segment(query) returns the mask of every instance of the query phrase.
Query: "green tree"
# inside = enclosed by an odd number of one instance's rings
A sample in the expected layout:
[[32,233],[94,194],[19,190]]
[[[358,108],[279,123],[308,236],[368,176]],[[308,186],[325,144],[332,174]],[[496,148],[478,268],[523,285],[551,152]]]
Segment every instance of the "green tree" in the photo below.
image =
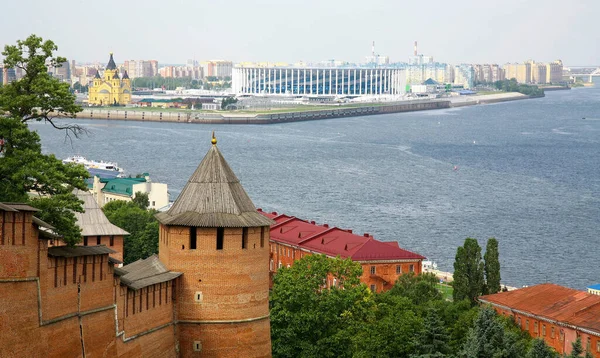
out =
[[479,312],[478,316],[475,322],[475,326],[470,330],[463,348],[459,356],[465,358],[486,358],[490,357],[497,358],[521,358],[526,356],[526,345],[524,340],[519,334],[509,330],[506,330],[502,322],[497,318],[496,313],[491,307],[483,307]]
[[149,195],[148,193],[136,192],[134,197],[132,201],[135,205],[142,209],[147,210],[149,205]]
[[527,354],[526,358],[557,358],[558,354],[553,350],[547,346],[544,340],[538,338],[533,340],[530,350]]
[[423,329],[423,319],[419,316],[417,307],[407,298],[386,293],[374,294],[376,306],[371,308],[371,315],[363,322],[358,322],[359,326],[353,333],[353,347],[352,351],[353,357],[385,358],[408,357],[416,352],[418,343],[417,338],[419,334]]
[[501,279],[500,272],[500,267],[498,245],[498,241],[494,238],[490,238],[487,242],[486,247],[486,251],[484,257],[484,266],[485,278],[486,282],[485,285],[484,294],[492,294],[500,292],[501,288],[500,283]]
[[440,300],[444,297],[441,292],[437,287],[438,279],[433,273],[424,273],[420,275],[414,275],[414,273],[407,273],[400,276],[394,286],[390,289],[389,294],[401,296],[409,298],[415,305],[422,305],[427,302],[435,300]]
[[102,208],[103,212],[111,223],[122,228],[131,234],[124,241],[124,263],[128,264],[137,260],[146,258],[154,254],[158,253],[158,241],[159,225],[154,215],[157,212],[153,210],[147,210],[141,207],[139,202],[129,202],[117,200],[108,203]]
[[228,105],[237,103],[239,101],[234,97],[226,97],[222,100],[221,105],[221,109],[227,109],[227,107]]
[[431,308],[427,310],[424,322],[423,330],[421,330],[417,339],[419,352],[419,354],[415,357],[422,358],[444,357],[449,351],[448,343],[450,338],[444,323],[438,314],[437,310]]
[[73,84],[73,90],[77,91],[81,93],[87,93],[88,91],[88,87],[86,84],[85,86],[80,83],[81,82],[77,82]]
[[578,336],[575,342],[572,343],[572,351],[570,355],[567,357],[572,358],[581,357],[582,353],[583,355],[584,350],[582,346],[581,338]]
[[49,75],[47,66],[54,66],[67,60],[61,57],[51,57],[57,48],[54,42],[32,35],[23,41],[19,40],[16,45],[6,45],[3,52],[5,67],[22,69],[24,76],[19,80],[1,87],[0,93],[0,152],[3,157],[0,161],[0,201],[26,202],[42,211],[35,215],[53,225],[56,231],[68,245],[74,245],[82,239],[73,212],[83,212],[82,204],[73,193],[74,189],[88,190],[84,180],[89,175],[83,167],[71,164],[65,165],[53,155],[42,155],[40,139],[37,133],[29,130],[27,123],[31,121],[44,121],[59,129],[64,130],[67,136],[73,135],[77,136],[84,132],[78,125],[60,124],[53,119],[57,115],[73,117],[82,109],[75,104],[75,97],[70,91],[68,84],[62,83]]
[[[292,267],[279,269],[274,278],[274,284],[270,299],[270,313],[273,357],[350,357],[356,330],[367,322],[374,306],[373,295],[365,285],[359,283],[359,276],[362,272],[361,265],[348,259],[330,259],[322,255],[309,255],[295,262]],[[334,279],[337,284],[328,289],[326,284],[333,284]]]
[[453,299],[456,301],[467,299],[474,305],[477,303],[477,298],[483,293],[484,279],[484,270],[483,263],[481,259],[481,249],[476,239],[471,238],[467,238],[463,246],[458,247],[454,263],[453,286]]

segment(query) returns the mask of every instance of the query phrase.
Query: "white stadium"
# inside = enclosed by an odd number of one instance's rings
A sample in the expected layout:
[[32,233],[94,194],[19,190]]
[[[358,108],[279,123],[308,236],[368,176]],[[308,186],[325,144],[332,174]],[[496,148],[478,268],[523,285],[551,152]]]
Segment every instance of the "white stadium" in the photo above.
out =
[[264,95],[323,96],[402,96],[406,91],[406,74],[404,69],[380,67],[337,67],[331,68],[315,67],[247,67],[235,66],[232,72],[232,90],[235,95]]

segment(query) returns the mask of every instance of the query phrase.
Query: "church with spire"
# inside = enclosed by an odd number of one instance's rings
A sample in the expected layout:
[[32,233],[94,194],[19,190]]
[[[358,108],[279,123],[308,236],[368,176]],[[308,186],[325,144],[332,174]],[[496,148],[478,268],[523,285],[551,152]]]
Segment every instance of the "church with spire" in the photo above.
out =
[[89,105],[100,106],[121,106],[131,103],[131,81],[126,70],[120,78],[119,74],[119,70],[116,65],[111,51],[109,61],[102,77],[98,71],[89,90],[89,94],[88,101]]

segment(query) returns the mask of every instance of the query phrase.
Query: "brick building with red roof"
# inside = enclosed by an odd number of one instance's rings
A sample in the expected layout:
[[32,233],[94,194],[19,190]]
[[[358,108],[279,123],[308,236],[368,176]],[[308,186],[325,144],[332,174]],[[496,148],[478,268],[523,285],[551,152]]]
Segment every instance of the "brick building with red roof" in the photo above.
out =
[[[261,214],[275,222],[270,229],[270,265],[271,279],[280,267],[293,265],[294,261],[311,254],[324,254],[330,257],[350,258],[354,261],[359,262],[364,270],[360,280],[373,291],[381,292],[391,288],[400,275],[408,272],[421,273],[423,256],[400,248],[397,242],[384,242],[376,240],[370,234],[356,235],[350,230],[346,230],[335,227],[331,227],[327,224],[318,225],[313,221],[308,221],[276,212],[268,213],[258,209]],[[333,280],[327,283],[329,286],[337,284]]]
[[577,290],[553,284],[548,283],[480,297],[479,301],[485,304],[489,304],[500,314],[512,316],[517,324],[523,330],[528,332],[532,337],[544,339],[547,344],[552,347],[560,354],[572,352],[572,343],[580,336],[583,348],[591,352],[593,357],[600,358],[600,296]]

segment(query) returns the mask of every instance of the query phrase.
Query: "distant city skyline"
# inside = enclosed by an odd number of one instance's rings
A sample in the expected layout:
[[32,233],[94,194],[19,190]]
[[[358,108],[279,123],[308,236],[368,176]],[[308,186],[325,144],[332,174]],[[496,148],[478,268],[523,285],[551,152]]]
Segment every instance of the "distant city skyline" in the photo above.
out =
[[122,2],[107,0],[98,6],[81,1],[70,0],[54,3],[38,0],[13,2],[0,23],[0,45],[13,44],[33,33],[45,39],[52,39],[59,48],[57,54],[80,63],[106,61],[109,52],[113,52],[118,63],[128,60],[155,59],[161,64],[185,64],[188,59],[202,60],[221,59],[237,62],[318,62],[332,59],[360,63],[371,54],[371,42],[375,41],[376,54],[389,57],[391,62],[406,62],[413,51],[413,41],[418,41],[420,54],[431,56],[440,63],[493,63],[522,62],[530,59],[546,63],[561,58],[566,66],[600,65],[600,47],[594,45],[600,40],[600,33],[595,28],[596,14],[600,13],[600,2],[592,0],[576,0],[569,3],[537,0],[530,1],[508,0],[500,4],[470,0],[451,2],[435,0],[411,3],[379,0],[369,2],[348,0],[306,1],[260,0],[251,2],[236,0],[216,3],[182,0],[175,3],[154,0]]

